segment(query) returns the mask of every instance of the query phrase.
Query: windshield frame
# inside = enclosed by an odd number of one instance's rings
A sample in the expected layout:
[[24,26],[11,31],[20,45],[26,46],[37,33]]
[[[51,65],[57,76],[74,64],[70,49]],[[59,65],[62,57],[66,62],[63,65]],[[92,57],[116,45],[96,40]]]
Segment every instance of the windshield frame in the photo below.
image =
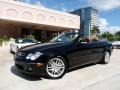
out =
[[[64,42],[65,43],[72,42],[78,38],[79,37],[79,33],[75,32],[65,32],[61,34],[56,37],[55,37],[48,42]],[[59,41],[58,39],[62,36],[67,35],[68,34],[72,34],[70,35],[74,34],[78,35],[74,37],[72,41],[71,39],[69,42],[69,40],[65,42],[66,41]]]

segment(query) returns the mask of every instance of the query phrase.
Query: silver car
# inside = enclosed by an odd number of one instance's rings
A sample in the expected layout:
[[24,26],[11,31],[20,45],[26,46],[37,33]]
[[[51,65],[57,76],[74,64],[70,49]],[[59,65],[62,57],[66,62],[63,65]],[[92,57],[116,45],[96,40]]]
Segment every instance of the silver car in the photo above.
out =
[[11,53],[15,53],[21,48],[25,46],[31,45],[39,43],[42,43],[37,41],[37,40],[25,38],[18,38],[20,39],[16,39],[15,42],[11,42],[10,47],[10,51]]
[[113,48],[115,49],[120,48],[120,41],[113,41],[112,44]]

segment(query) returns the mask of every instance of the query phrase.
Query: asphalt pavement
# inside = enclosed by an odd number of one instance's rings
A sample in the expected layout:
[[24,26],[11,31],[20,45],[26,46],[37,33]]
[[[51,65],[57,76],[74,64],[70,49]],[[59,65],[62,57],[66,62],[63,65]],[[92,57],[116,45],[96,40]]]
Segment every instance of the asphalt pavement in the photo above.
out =
[[120,90],[120,49],[115,49],[112,54],[110,63],[106,65],[100,64],[92,64],[81,67],[79,67],[68,72],[63,78],[55,80],[48,79],[43,76],[39,77],[40,76],[33,76],[24,74],[17,71],[14,65],[14,62],[13,55],[9,53],[9,47],[0,47],[0,90],[38,90]]

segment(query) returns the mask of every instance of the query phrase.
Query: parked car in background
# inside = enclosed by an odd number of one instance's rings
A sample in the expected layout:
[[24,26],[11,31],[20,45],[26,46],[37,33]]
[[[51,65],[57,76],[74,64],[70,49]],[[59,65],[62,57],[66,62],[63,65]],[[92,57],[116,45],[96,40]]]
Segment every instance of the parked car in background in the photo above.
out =
[[115,49],[120,48],[120,41],[113,41],[112,44],[113,48]]
[[15,42],[11,42],[10,47],[10,51],[11,53],[15,53],[21,48],[25,46],[34,45],[32,44],[42,43],[37,41],[37,40],[26,38],[18,38],[20,39],[16,39]]
[[70,69],[80,66],[92,63],[101,62],[105,64],[109,63],[110,59],[112,44],[107,41],[101,40],[99,41],[97,40],[93,42],[88,42],[88,40],[82,38],[81,35],[81,34],[73,32],[66,32],[68,33],[64,33],[56,37],[50,41],[46,43],[38,44],[30,46],[25,47],[19,50],[15,55],[15,65],[17,68],[19,70],[25,73],[31,74],[44,75],[48,76],[50,78],[55,79],[60,78]]

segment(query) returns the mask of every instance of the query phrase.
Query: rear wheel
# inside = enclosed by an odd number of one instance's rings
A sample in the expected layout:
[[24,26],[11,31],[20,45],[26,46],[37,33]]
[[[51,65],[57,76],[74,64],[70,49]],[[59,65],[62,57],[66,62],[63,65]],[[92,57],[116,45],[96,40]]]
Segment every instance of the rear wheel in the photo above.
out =
[[61,78],[65,73],[67,69],[67,65],[65,59],[61,57],[56,57],[51,59],[47,62],[46,67],[46,73],[49,78],[56,79]]
[[103,64],[108,64],[110,60],[110,53],[107,51],[105,51],[103,59]]

